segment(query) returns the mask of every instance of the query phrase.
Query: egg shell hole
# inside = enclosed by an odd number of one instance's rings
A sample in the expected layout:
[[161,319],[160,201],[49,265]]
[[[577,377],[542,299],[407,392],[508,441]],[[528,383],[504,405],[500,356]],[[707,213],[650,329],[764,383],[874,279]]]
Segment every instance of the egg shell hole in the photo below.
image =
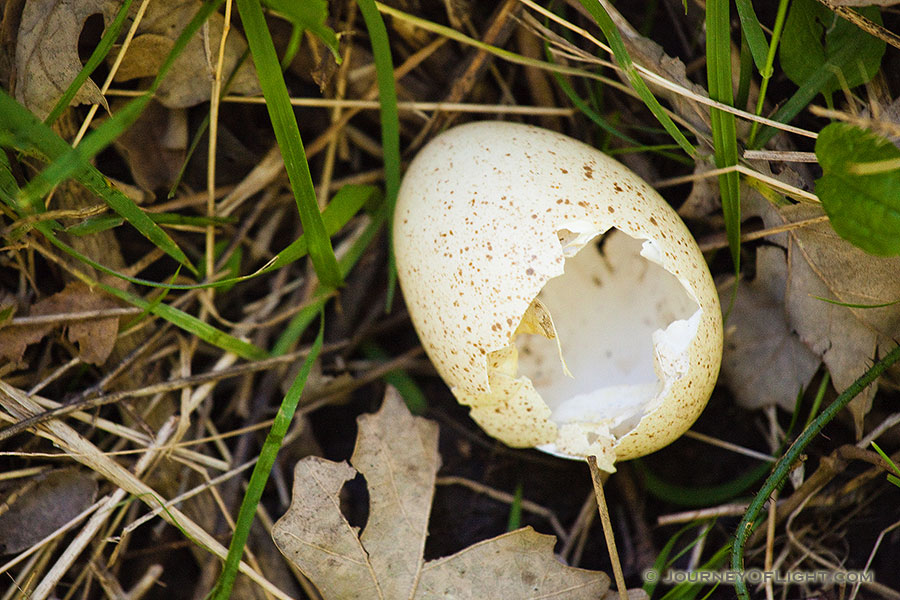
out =
[[[688,347],[697,332],[702,311],[686,285],[662,266],[658,250],[653,240],[638,240],[614,229],[601,238],[596,231],[582,230],[576,225],[558,232],[565,261],[563,274],[548,281],[537,296],[551,314],[558,340],[524,332],[516,335],[512,345],[488,354],[488,373],[529,379],[551,412],[551,419],[560,429],[561,437],[583,437],[584,446],[611,444],[637,426],[643,416],[653,411],[673,381],[688,370]],[[554,443],[538,446],[542,451],[573,459],[572,447],[562,449]],[[560,359],[560,351],[572,378],[567,375]]]

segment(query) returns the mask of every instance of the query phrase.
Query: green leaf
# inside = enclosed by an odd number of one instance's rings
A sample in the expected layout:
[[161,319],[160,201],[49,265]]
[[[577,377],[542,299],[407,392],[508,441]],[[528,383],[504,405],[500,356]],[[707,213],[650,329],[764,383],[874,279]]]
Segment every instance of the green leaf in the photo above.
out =
[[[867,82],[877,73],[886,47],[885,42],[867,33],[851,23],[837,16],[825,6],[815,0],[794,0],[791,4],[786,23],[779,55],[783,71],[796,85],[802,85],[822,67],[827,65],[830,76],[820,90],[826,95],[840,89],[844,85],[852,88]],[[857,10],[860,14],[880,25],[882,21],[879,10],[873,6]],[[841,53],[841,48],[856,47],[853,53]]]
[[326,24],[328,16],[328,0],[304,0],[299,2],[295,0],[263,0],[264,4],[286,20],[293,24],[299,30],[308,30],[318,37],[331,51],[336,61],[341,62],[338,39],[333,29]]
[[751,0],[736,0],[735,2],[741,24],[741,28],[747,42],[754,62],[760,73],[764,73],[767,55],[769,51],[769,47],[764,34],[753,7]]
[[900,255],[900,168],[859,175],[861,164],[900,160],[900,150],[887,139],[865,130],[844,123],[834,123],[821,130],[815,146],[816,154],[824,175],[816,181],[815,190],[836,232],[843,238],[867,252],[877,255]]
[[266,104],[295,198],[301,222],[308,242],[309,254],[317,275],[324,285],[340,287],[343,283],[331,243],[320,214],[309,168],[297,123],[271,36],[258,0],[237,0],[237,5],[265,99]]

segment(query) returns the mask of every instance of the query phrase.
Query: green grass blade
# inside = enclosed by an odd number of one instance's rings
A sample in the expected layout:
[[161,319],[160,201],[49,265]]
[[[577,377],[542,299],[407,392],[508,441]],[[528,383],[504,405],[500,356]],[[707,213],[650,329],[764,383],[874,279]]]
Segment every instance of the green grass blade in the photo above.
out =
[[[742,573],[744,565],[743,550],[748,538],[760,523],[759,516],[774,490],[781,486],[794,468],[806,448],[841,410],[892,365],[900,359],[900,345],[898,345],[868,370],[835,399],[830,405],[823,410],[811,425],[804,430],[782,456],[746,511],[738,527],[731,551],[731,565],[733,572]],[[740,600],[749,600],[749,593],[743,580],[738,575],[735,590]]]
[[114,20],[107,28],[96,47],[82,69],[68,87],[44,121],[45,124],[51,125],[62,113],[68,106],[82,85],[105,58],[115,43],[129,15],[129,10],[134,0],[125,0],[119,9]]
[[[892,470],[896,473],[900,473],[900,468],[879,446],[875,441],[870,441],[871,445],[879,455]],[[899,481],[896,475],[889,473],[888,472],[887,479],[896,485],[900,485]]]
[[718,485],[689,487],[677,485],[664,480],[649,469],[640,461],[635,461],[634,464],[648,491],[655,496],[665,501],[687,507],[700,507],[712,505],[730,500],[738,496],[760,480],[771,470],[771,463],[765,462],[739,474],[730,481]]
[[322,349],[324,332],[324,315],[320,314],[320,324],[319,331],[310,351],[283,400],[265,440],[257,462],[253,469],[246,493],[243,498],[223,569],[212,595],[213,600],[227,600],[230,596],[258,505],[285,435],[288,431],[310,372]]
[[[379,94],[383,157],[385,173],[385,192],[388,209],[388,223],[392,223],[394,208],[400,183],[399,119],[397,105],[397,96],[394,78],[393,64],[387,31],[383,20],[373,0],[356,0],[368,31],[373,53]],[[393,250],[392,229],[389,225],[388,229],[389,247],[389,278],[387,292],[386,310],[390,311],[396,286],[396,267]]]
[[158,303],[146,300],[129,292],[113,287],[101,282],[96,282],[92,285],[99,287],[108,293],[132,305],[147,311],[215,346],[249,360],[259,360],[270,356],[264,350],[253,344],[237,338],[181,310],[164,303]]
[[309,168],[297,123],[271,36],[268,30],[259,0],[236,0],[237,6],[255,65],[266,104],[295,198],[301,222],[307,239],[309,254],[319,280],[326,286],[341,287],[342,281],[336,258],[320,214]]
[[862,304],[848,303],[813,295],[812,297],[818,300],[838,306],[860,309],[874,309],[888,307],[900,303],[900,300],[898,300],[876,304]]
[[[308,30],[318,37],[330,50],[335,60],[339,65],[342,59],[339,50],[339,44],[336,34],[327,24],[329,4],[327,0],[305,0],[301,2],[294,0],[263,0],[264,4],[279,16],[290,22],[293,26],[288,52],[286,52],[285,59],[297,51],[291,49],[295,36],[297,40],[297,47],[299,47],[300,35],[304,30]],[[282,65],[286,66],[289,62],[282,61]]]
[[689,156],[696,157],[696,150],[678,128],[649,89],[634,66],[616,26],[602,5],[596,0],[578,0],[581,4],[591,15],[595,20],[606,38],[616,60],[634,89],[651,112],[669,134]]
[[751,0],[735,0],[735,2],[741,25],[741,29],[745,37],[755,64],[760,73],[764,71],[769,50],[769,46],[767,42],[761,25],[759,22],[752,4]]
[[[775,24],[773,28],[771,42],[769,45],[765,63],[763,67],[760,71],[762,78],[756,104],[755,111],[755,115],[761,115],[767,92],[768,85],[774,72],[774,63],[776,54],[785,24],[787,11],[789,0],[779,0],[779,4],[776,16]],[[759,123],[754,121],[751,127],[751,131],[748,137],[748,146],[755,147],[755,142],[758,131]]]
[[521,478],[517,483],[513,497],[513,501],[511,505],[506,529],[508,532],[517,530],[521,527],[522,515],[522,506],[524,487]]
[[[289,351],[311,323],[318,311],[335,292],[335,288],[321,285],[315,292],[314,300],[291,320],[285,330],[277,340],[270,352],[274,355],[280,355]],[[342,276],[346,277],[373,240],[386,219],[386,208],[383,204],[372,217],[372,221],[368,224],[362,234],[354,242],[348,251],[339,261]]]
[[667,568],[679,557],[706,537],[708,530],[700,535],[690,544],[676,554],[670,559],[675,548],[675,545],[682,535],[696,527],[696,521],[683,526],[673,535],[668,539],[663,547],[657,555],[651,568],[655,577],[646,579],[642,587],[647,594],[647,596],[652,598],[661,578],[665,576]]
[[78,148],[74,149],[24,107],[0,89],[0,113],[5,116],[0,133],[0,144],[55,162],[18,193],[20,208],[26,206],[35,212],[43,212],[40,190],[48,190],[58,182],[43,176],[48,171],[58,172],[54,165],[65,164],[63,171],[67,176],[70,169],[75,170],[71,174],[89,190],[99,196],[112,208],[126,219],[147,238],[177,261],[194,271],[193,266],[175,242],[124,194],[112,187],[108,179],[87,161],[87,157]]
[[[707,42],[706,46],[708,86],[710,98],[728,105],[733,105],[730,44],[730,20],[728,0],[708,0],[706,6]],[[740,200],[740,184],[738,172],[730,172],[719,176],[719,184],[727,238],[734,268],[737,274],[740,270],[740,227],[741,223]],[[716,167],[723,168],[736,165],[738,161],[737,137],[734,115],[712,107],[711,112],[711,124],[713,136]]]
[[[696,597],[702,589],[702,588],[709,584],[699,583],[684,582],[679,583],[666,593],[660,600],[690,600]],[[715,554],[708,560],[697,568],[698,571],[718,570],[726,563],[727,559],[729,546],[727,544],[718,549]],[[712,593],[720,584],[716,583],[712,585],[712,591],[707,594],[704,599],[710,597]]]
[[0,152],[0,200],[15,210],[17,205],[16,201],[19,191],[19,187],[17,181],[12,173],[11,166],[9,159],[5,152]]
[[747,41],[746,36],[742,34],[741,39],[738,90],[735,96],[735,107],[745,110],[749,100],[749,96],[753,75],[753,59]]
[[[41,231],[54,245],[75,258],[101,272],[123,280],[133,284],[156,288],[182,290],[217,288],[229,286],[252,279],[258,276],[284,266],[306,255],[307,251],[305,237],[301,236],[278,254],[269,264],[253,273],[243,276],[196,284],[166,284],[125,275],[109,268],[80,253],[70,246],[53,235],[54,224],[46,222],[46,227]],[[371,186],[349,185],[340,190],[322,214],[326,229],[330,235],[342,229],[364,204],[371,202],[372,198],[378,195],[378,189]]]

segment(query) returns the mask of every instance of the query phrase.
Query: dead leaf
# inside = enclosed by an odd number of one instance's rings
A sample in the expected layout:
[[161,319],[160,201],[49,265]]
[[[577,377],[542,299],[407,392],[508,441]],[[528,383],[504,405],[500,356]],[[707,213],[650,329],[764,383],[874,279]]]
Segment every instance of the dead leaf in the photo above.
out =
[[[78,53],[78,40],[85,22],[93,14],[102,14],[105,26],[109,24],[121,6],[117,0],[28,0],[24,9],[16,50],[16,98],[42,119],[50,112],[58,99],[82,68]],[[188,2],[181,0],[154,0],[149,6],[117,74],[116,81],[154,76],[183,29],[202,5],[200,1]],[[209,100],[213,72],[224,23],[224,16],[216,12],[189,42],[161,84],[155,98],[168,108],[185,108]],[[240,67],[229,88],[231,94],[258,94],[259,87],[252,61],[248,59]],[[248,46],[241,33],[232,29],[227,39],[224,72],[229,75]],[[72,104],[98,103],[108,110],[107,104],[97,85],[88,78],[76,95]],[[118,52],[114,50],[107,59],[113,60]]]
[[[787,275],[785,301],[789,322],[805,344],[826,363],[837,391],[848,387],[871,366],[872,362],[892,349],[900,338],[900,304],[878,308],[853,308],[826,302],[820,298],[847,304],[876,305],[900,300],[900,257],[877,257],[864,252],[839,237],[827,221],[797,228],[772,238],[786,250]],[[759,200],[757,209],[767,228],[819,217],[824,213],[819,206],[800,204],[778,208],[763,200]],[[850,406],[859,433],[876,388],[874,384],[857,397]]]
[[[601,598],[609,587],[609,578],[603,573],[567,567],[553,557],[553,537],[539,534],[527,527],[474,545],[449,557],[423,563],[423,555],[436,473],[440,465],[437,424],[411,415],[395,390],[389,390],[379,413],[360,417],[357,442],[350,465],[309,456],[296,465],[292,505],[273,529],[273,537],[282,553],[316,584],[325,600],[378,599],[513,598],[563,597],[573,600]],[[345,482],[355,477],[358,471],[366,478],[371,502],[368,521],[361,537],[340,512],[338,495]]]
[[161,189],[168,190],[176,180],[186,157],[188,142],[188,127],[186,109],[167,109],[155,101],[151,101],[135,122],[120,136],[113,143],[125,158],[136,184],[143,189],[152,193]]
[[[67,334],[70,341],[79,345],[79,357],[86,363],[102,365],[109,356],[115,344],[118,332],[119,321],[118,317],[92,319],[68,322]],[[118,303],[110,296],[91,289],[81,282],[71,282],[61,292],[35,303],[28,312],[28,316],[61,315],[72,313],[94,311],[118,307]],[[54,322],[16,325],[8,325],[0,329],[0,355],[14,362],[21,361],[27,346],[37,342],[64,323],[64,318]]]
[[718,178],[706,176],[706,173],[716,168],[715,164],[709,160],[696,160],[693,175],[697,177],[693,182],[690,193],[685,201],[678,209],[679,216],[687,220],[698,220],[706,218],[720,209],[721,203]]
[[69,521],[87,508],[95,499],[98,485],[94,477],[82,470],[76,469],[61,469],[32,478],[6,497],[0,505],[0,555],[18,553],[30,547]]
[[[752,282],[740,282],[734,306],[726,323],[722,371],[723,377],[740,405],[751,410],[771,405],[777,405],[789,412],[793,411],[798,393],[808,386],[821,361],[800,339],[788,323],[784,302],[787,274],[786,252],[779,247],[765,246],[757,249],[756,264],[756,275]],[[720,296],[723,300],[723,310],[727,309],[734,285],[733,280],[719,286]]]
[[[108,25],[120,6],[115,0],[28,0],[23,11],[16,48],[16,98],[41,119],[45,118],[82,68],[77,49],[79,37],[86,20],[94,14],[101,14]],[[98,87],[92,80],[88,78],[75,95],[72,104],[98,103],[108,109],[106,102]]]
[[[167,108],[186,108],[209,100],[213,75],[224,24],[224,16],[214,12],[204,26],[190,40],[160,85],[155,98]],[[180,0],[156,0],[151,3],[116,76],[116,82],[141,77],[154,76],[177,38],[203,4],[199,1],[187,2]],[[239,68],[229,87],[229,93],[244,95],[259,93],[258,81],[252,61],[248,58]],[[225,78],[232,72],[247,48],[246,41],[239,31],[231,29],[226,40],[223,70]]]

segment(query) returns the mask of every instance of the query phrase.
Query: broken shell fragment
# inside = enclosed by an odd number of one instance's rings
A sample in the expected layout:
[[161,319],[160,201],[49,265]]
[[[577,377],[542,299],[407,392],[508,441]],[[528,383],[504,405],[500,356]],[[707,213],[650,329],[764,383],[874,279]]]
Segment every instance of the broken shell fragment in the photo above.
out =
[[471,415],[487,433],[513,447],[534,447],[569,459],[595,455],[602,469],[614,471],[613,462],[649,454],[679,437],[701,413],[715,384],[722,352],[722,323],[717,293],[703,256],[683,222],[657,192],[628,169],[596,149],[558,133],[531,126],[499,122],[477,122],[450,129],[430,142],[411,163],[400,189],[394,219],[394,241],[398,275],[411,319],[432,362],[459,402],[471,407]]

